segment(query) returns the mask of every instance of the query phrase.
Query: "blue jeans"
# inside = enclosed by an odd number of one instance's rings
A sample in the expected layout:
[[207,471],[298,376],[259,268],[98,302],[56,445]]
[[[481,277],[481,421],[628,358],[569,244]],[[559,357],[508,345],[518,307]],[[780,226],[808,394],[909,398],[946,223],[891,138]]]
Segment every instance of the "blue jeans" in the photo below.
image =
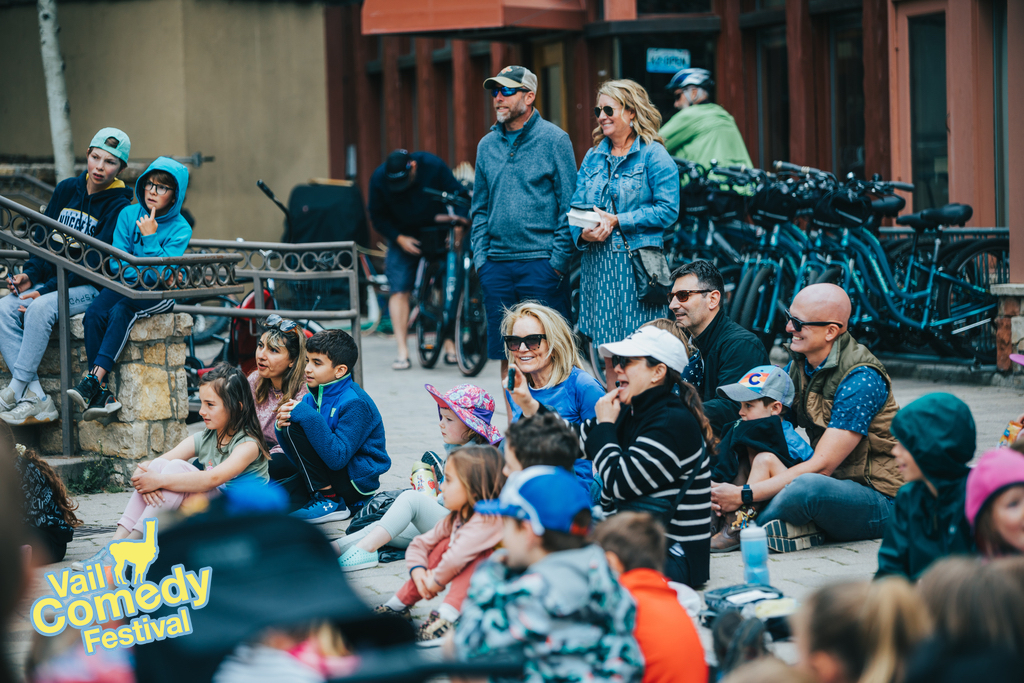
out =
[[503,360],[507,358],[501,331],[501,324],[506,310],[525,300],[533,300],[554,309],[568,321],[570,314],[570,305],[566,278],[557,274],[553,269],[548,259],[525,261],[487,261],[478,273],[483,291],[488,325],[487,333],[488,359]]
[[[58,318],[58,293],[53,291],[32,299],[23,300],[12,294],[0,298],[0,352],[11,371],[13,378],[28,383],[38,379],[37,371],[50,339],[52,329]],[[85,312],[98,293],[92,285],[81,285],[69,288],[68,292],[70,316]],[[22,313],[17,310],[23,304],[27,310]],[[30,291],[38,289],[34,287]]]
[[881,538],[894,505],[894,499],[878,492],[868,486],[847,480],[839,480],[829,476],[808,473],[800,475],[777,494],[757,517],[757,523],[763,527],[768,521],[778,519],[797,525],[803,525],[813,521],[831,540],[849,541]]

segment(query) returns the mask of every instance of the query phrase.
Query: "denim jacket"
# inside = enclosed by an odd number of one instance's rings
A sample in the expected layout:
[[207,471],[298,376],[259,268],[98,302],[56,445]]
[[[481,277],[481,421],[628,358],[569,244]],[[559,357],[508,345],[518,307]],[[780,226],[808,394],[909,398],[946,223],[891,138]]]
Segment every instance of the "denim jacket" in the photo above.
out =
[[[589,150],[583,161],[577,176],[576,190],[571,203],[572,207],[589,209],[595,206],[611,212],[613,200],[621,229],[625,234],[631,249],[646,247],[663,247],[664,230],[677,221],[680,197],[678,168],[661,143],[647,144],[637,137],[625,158],[619,163],[613,178],[609,179],[609,159],[611,155],[611,144],[608,138]],[[571,226],[573,239],[578,248],[585,250],[589,243],[581,239],[582,228]],[[624,251],[621,234],[616,229],[610,238],[616,251]]]

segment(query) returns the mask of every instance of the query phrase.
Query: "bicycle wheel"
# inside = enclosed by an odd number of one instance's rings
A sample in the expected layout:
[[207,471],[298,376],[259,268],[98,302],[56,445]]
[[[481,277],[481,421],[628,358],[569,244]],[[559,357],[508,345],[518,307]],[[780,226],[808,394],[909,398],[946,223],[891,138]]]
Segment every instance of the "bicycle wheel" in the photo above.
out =
[[[215,336],[222,335],[226,332],[230,323],[230,318],[223,316],[198,314],[193,317],[192,335],[194,344],[199,345],[209,343]],[[234,308],[238,306],[237,302],[227,297],[219,297],[215,299],[196,302],[196,305],[214,308]]]
[[843,286],[844,282],[844,278],[843,269],[838,266],[831,266],[824,271],[814,280],[812,284],[822,284],[820,283],[834,284],[838,286]]
[[419,308],[415,326],[417,342],[417,351],[421,367],[432,368],[438,361],[444,344],[443,333],[443,316],[445,300],[445,264],[439,261],[426,264],[418,294]]
[[754,276],[744,302],[739,323],[743,328],[752,331],[761,341],[770,353],[780,329],[779,318],[776,304],[777,300],[785,300],[788,288],[784,280],[780,289],[780,295],[777,299],[773,294],[778,275],[775,267],[765,266],[758,270]]
[[727,311],[731,318],[737,322],[741,315],[745,299],[751,283],[755,274],[755,269],[751,266],[742,276],[737,287],[733,293],[728,306]]
[[742,266],[738,264],[724,265],[720,268],[720,272],[723,278],[725,291],[721,292],[723,310],[730,310],[733,299],[738,291],[737,286],[742,270]]
[[603,386],[607,386],[607,382],[604,359],[600,355],[598,351],[598,347],[591,339],[586,339],[586,344],[587,352],[586,354],[589,358],[591,366],[594,372],[593,374]]
[[466,287],[461,291],[456,313],[455,326],[455,343],[459,369],[465,377],[473,377],[479,374],[487,362],[487,321],[482,288],[475,268],[471,266]]
[[[942,280],[938,290],[938,314],[940,319],[952,319],[951,328],[943,335],[959,354],[992,365],[996,360],[995,309],[991,308],[996,302],[996,297],[987,293],[992,285],[1009,282],[1009,243],[1007,239],[982,240],[963,251],[950,264],[946,271],[949,275],[962,280],[964,284]],[[965,285],[983,288],[984,294]]]

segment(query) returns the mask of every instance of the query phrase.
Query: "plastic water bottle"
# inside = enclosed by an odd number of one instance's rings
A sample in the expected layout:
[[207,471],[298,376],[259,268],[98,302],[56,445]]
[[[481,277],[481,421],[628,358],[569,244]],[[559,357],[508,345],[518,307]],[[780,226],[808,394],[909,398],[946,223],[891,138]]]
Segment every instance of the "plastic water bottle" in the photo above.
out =
[[752,524],[740,531],[741,551],[744,563],[744,580],[748,584],[770,585],[769,572],[767,565],[768,555],[767,537],[764,529],[756,525]]

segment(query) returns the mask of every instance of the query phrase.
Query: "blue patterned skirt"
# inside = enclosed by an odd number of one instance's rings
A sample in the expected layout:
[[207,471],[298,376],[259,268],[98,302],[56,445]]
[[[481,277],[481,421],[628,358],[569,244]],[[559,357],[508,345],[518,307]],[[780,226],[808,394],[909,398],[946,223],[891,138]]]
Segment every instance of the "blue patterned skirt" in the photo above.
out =
[[622,340],[643,324],[655,319],[670,317],[667,302],[662,305],[650,305],[640,302],[637,298],[633,269],[628,253],[616,249],[613,245],[615,235],[611,235],[605,242],[591,243],[582,255],[580,291],[581,296],[579,326],[581,332],[592,339],[597,346]]

